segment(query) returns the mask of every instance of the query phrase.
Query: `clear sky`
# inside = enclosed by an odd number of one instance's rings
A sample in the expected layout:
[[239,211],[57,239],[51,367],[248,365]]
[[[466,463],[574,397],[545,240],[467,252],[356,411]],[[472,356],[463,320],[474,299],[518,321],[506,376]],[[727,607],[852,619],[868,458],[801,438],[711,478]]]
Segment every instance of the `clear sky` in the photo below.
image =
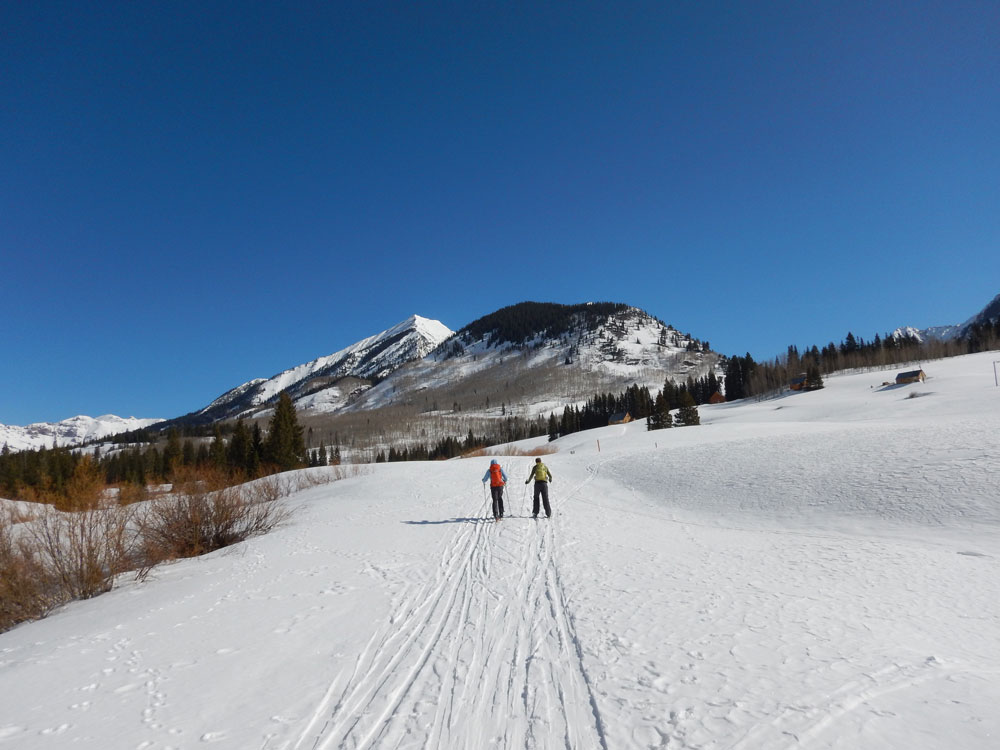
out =
[[500,307],[526,300],[570,303],[599,300],[632,303],[727,354],[772,358],[786,349],[893,330],[964,322],[1000,292],[1000,8],[994,0],[923,2],[329,2],[0,0],[0,423],[19,424],[101,414],[169,418],[202,407],[232,386],[323,356],[418,313],[456,329]]

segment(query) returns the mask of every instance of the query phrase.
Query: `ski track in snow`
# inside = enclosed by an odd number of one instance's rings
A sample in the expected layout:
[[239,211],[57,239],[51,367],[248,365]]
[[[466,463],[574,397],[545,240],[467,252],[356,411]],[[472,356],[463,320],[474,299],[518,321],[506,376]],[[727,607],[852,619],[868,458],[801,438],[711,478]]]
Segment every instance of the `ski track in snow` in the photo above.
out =
[[485,736],[502,747],[608,748],[605,732],[560,572],[558,549],[559,503],[554,496],[552,520],[509,515],[516,503],[507,492],[508,517],[498,523],[484,517],[462,519],[442,550],[435,576],[423,584],[411,584],[395,605],[390,619],[373,634],[348,677],[334,680],[302,734],[292,747],[296,750],[479,746]]

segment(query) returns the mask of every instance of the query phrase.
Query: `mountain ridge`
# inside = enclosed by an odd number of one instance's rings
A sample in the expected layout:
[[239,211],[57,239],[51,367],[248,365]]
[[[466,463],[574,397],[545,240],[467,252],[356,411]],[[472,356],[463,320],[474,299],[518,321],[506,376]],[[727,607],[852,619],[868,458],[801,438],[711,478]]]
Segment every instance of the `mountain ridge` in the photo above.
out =
[[41,448],[50,448],[56,445],[63,446],[72,446],[81,444],[91,440],[99,440],[123,433],[146,428],[164,421],[163,419],[125,418],[110,414],[97,417],[79,415],[56,422],[40,422],[22,426],[6,425],[0,424],[0,449],[6,448],[12,451],[33,450]]

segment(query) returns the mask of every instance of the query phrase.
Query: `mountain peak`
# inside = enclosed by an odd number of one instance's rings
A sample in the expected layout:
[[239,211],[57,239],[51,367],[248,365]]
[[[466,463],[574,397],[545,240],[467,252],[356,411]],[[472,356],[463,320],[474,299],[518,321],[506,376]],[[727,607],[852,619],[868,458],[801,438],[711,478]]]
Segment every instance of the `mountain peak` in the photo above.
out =
[[416,315],[412,316],[380,333],[368,337],[334,353],[281,372],[269,378],[252,380],[225,393],[199,412],[183,417],[179,421],[210,422],[256,412],[265,407],[281,393],[287,391],[300,407],[330,409],[343,403],[351,393],[340,393],[338,382],[345,379],[379,381],[409,362],[423,357],[453,333],[440,322]]

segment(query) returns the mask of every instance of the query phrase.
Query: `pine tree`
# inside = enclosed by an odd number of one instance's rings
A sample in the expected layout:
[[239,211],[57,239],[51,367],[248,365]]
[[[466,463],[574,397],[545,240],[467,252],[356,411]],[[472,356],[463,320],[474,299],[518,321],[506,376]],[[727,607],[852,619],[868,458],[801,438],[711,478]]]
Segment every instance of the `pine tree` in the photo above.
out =
[[682,404],[677,415],[677,423],[681,426],[693,426],[700,425],[700,417],[693,398],[690,393],[686,392],[681,396]]
[[807,390],[816,390],[824,388],[824,384],[819,366],[815,364],[811,364],[808,368],[806,382],[805,386]]
[[287,392],[282,392],[269,425],[268,433],[265,445],[265,454],[268,462],[277,466],[281,472],[301,467],[306,461],[306,451],[302,429],[297,420],[296,410]]
[[228,461],[231,468],[249,475],[250,461],[250,455],[252,448],[252,436],[243,419],[238,419],[233,433],[228,452]]
[[559,427],[557,419],[554,412],[551,412],[548,421],[548,441],[553,441],[559,437]]
[[251,448],[247,463],[247,472],[249,477],[253,478],[259,476],[260,472],[260,466],[264,452],[264,442],[262,432],[259,423],[255,423],[252,433]]
[[667,400],[662,391],[659,391],[655,399],[652,410],[647,420],[647,430],[655,430],[669,428],[673,426],[673,421]]
[[214,427],[214,438],[209,451],[211,463],[218,468],[224,468],[227,464],[227,448],[222,436],[220,427],[217,423]]
[[183,448],[180,441],[180,436],[179,431],[175,428],[168,430],[168,440],[163,457],[165,472],[170,476],[182,462],[183,458]]

